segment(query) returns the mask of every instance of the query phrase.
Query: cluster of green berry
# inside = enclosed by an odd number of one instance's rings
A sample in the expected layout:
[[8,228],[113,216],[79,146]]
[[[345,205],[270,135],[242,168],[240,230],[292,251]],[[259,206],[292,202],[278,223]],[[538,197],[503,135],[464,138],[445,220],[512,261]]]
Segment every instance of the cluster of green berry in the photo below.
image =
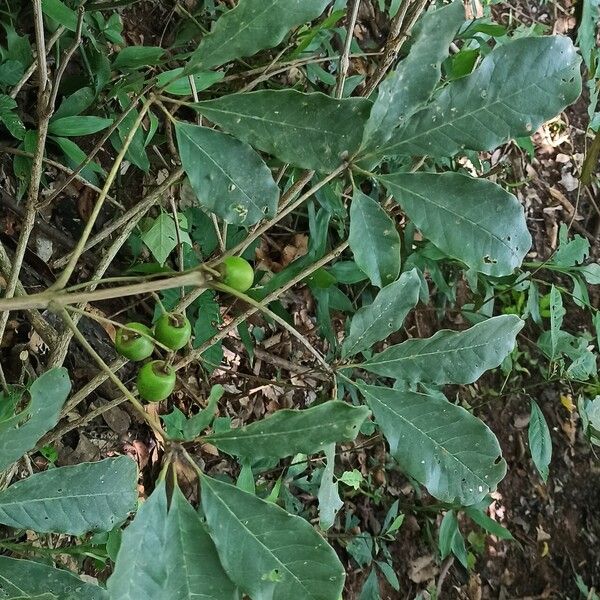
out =
[[[185,315],[178,313],[168,313],[162,315],[156,323],[153,330],[140,322],[130,322],[117,331],[115,342],[116,350],[123,356],[133,361],[141,361],[147,359],[154,353],[155,341],[168,348],[175,351],[184,347],[191,337],[191,324]],[[175,386],[176,378],[175,371],[168,362],[161,360],[153,360],[143,365],[138,372],[137,379],[137,387],[141,398],[150,402],[156,402],[166,399],[172,392]]]
[[[116,332],[115,347],[118,353],[132,361],[143,361],[153,354],[156,342],[173,351],[177,351],[185,347],[191,338],[192,328],[190,321],[183,313],[165,313],[156,322],[153,329],[139,322],[130,322]],[[173,392],[176,381],[176,374],[170,362],[162,360],[151,360],[139,369],[137,377],[137,387],[140,397],[147,402],[158,402],[164,400]],[[251,265],[241,257],[228,257],[218,266],[224,284],[240,292],[245,292],[251,287],[254,279],[254,272]]]

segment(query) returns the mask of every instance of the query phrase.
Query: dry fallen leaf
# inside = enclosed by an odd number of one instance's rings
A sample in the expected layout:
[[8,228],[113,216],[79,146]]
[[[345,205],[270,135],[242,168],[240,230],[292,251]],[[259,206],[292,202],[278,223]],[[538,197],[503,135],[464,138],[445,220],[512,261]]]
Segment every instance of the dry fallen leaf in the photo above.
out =
[[435,563],[434,555],[429,555],[420,557],[410,562],[408,576],[415,583],[421,583],[433,580],[439,571],[438,567]]

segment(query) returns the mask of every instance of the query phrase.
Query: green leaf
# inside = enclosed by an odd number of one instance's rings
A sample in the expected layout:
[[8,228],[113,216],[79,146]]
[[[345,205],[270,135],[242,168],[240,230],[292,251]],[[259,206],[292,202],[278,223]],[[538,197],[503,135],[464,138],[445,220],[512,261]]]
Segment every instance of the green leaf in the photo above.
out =
[[362,364],[362,368],[379,375],[401,379],[412,383],[427,382],[434,384],[467,384],[475,382],[485,371],[499,366],[514,347],[517,333],[522,329],[524,322],[516,315],[501,315],[483,321],[464,331],[441,330],[429,339],[411,339],[389,348]]
[[[56,143],[65,155],[68,163],[75,170],[85,159],[87,155],[85,153],[75,142],[67,138],[51,136],[52,141]],[[103,175],[106,173],[96,161],[91,161],[81,172],[82,177],[95,184],[97,180],[95,173]]]
[[320,528],[325,531],[334,525],[336,515],[340,509],[344,504],[339,495],[338,487],[338,483],[335,479],[334,471],[335,463],[335,442],[327,446],[324,450],[326,458],[326,465],[323,471],[318,493],[319,513]]
[[580,59],[570,39],[565,36],[521,38],[494,48],[471,75],[449,83],[428,106],[414,114],[405,125],[396,129],[389,141],[377,150],[376,156],[397,155],[425,155],[437,157],[452,156],[464,149],[477,150],[491,150],[512,138],[530,136],[542,123],[558,114],[577,99],[581,92]]
[[491,518],[481,510],[475,507],[469,507],[465,509],[466,515],[474,522],[489,533],[500,539],[506,540],[510,540],[514,539],[509,530],[504,527],[499,523]]
[[[144,134],[142,128],[138,127],[135,132],[131,143],[127,149],[125,156],[126,159],[145,172],[149,171],[150,165],[145,146]],[[125,141],[131,130],[135,125],[139,115],[138,111],[133,108],[125,117],[118,127],[116,132],[113,132],[110,138],[114,148],[119,152],[122,148]],[[124,111],[128,107],[123,104]]]
[[379,583],[377,575],[375,568],[372,568],[367,578],[364,583],[360,593],[359,600],[381,600],[381,597],[379,587]]
[[285,90],[265,90],[242,94],[225,95],[217,99],[200,102],[193,105],[199,112],[231,134],[243,141],[286,162],[302,168],[324,171],[331,171],[341,165],[344,159],[352,156],[360,145],[362,134],[371,106],[369,100],[357,98],[335,99],[320,93],[304,93],[289,89]]
[[373,285],[382,288],[396,280],[400,272],[401,260],[400,236],[393,221],[379,203],[362,193],[359,189],[355,189],[350,209],[350,227],[348,240],[357,265],[364,273],[368,275]]
[[356,469],[351,470],[353,471],[345,471],[337,480],[341,482],[356,490],[360,489],[360,484],[364,481],[364,477],[362,476],[361,472]]
[[559,248],[551,259],[551,264],[563,267],[571,267],[584,261],[589,254],[590,248],[590,244],[588,239],[576,234],[570,241],[568,238],[568,227],[563,222],[559,229]]
[[24,453],[32,449],[40,438],[58,423],[61,409],[69,393],[71,386],[67,370],[63,368],[57,368],[47,371],[34,382],[29,389],[30,402],[23,411],[10,418],[0,422],[0,470],[4,470],[14,462],[22,457]]
[[517,198],[494,183],[483,179],[476,179],[457,173],[398,173],[378,178],[424,235],[446,254],[463,262],[471,268],[488,275],[499,276],[509,275],[522,261],[531,245],[531,237],[528,231],[523,209]]
[[593,285],[600,285],[600,263],[592,263],[577,268],[578,271],[581,272],[588,284]]
[[74,92],[74,93],[63,99],[58,109],[54,112],[53,117],[55,119],[66,117],[79,115],[92,105],[96,97],[93,89],[89,87],[82,87]]
[[1,591],[3,600],[12,600],[19,598],[42,600],[44,594],[52,594],[60,600],[109,600],[107,592],[102,588],[83,581],[69,571],[57,569],[39,562],[11,558],[4,556],[0,556]]
[[[178,242],[176,225],[172,216],[166,213],[161,213],[155,220],[150,229],[143,233],[142,240],[160,265],[164,265],[171,252],[176,248]],[[187,232],[181,232],[181,239],[182,243],[187,243],[191,246],[191,241]]]
[[219,384],[212,387],[209,397],[207,400],[207,406],[198,413],[188,419],[185,416],[176,406],[171,414],[161,416],[167,426],[169,435],[172,439],[175,435],[179,439],[187,441],[192,441],[202,433],[210,424],[214,418],[217,404],[224,392],[224,387]]
[[388,285],[379,292],[371,304],[358,310],[352,319],[350,326],[350,331],[342,346],[342,357],[348,357],[372,348],[375,343],[384,339],[401,328],[407,314],[417,304],[419,297],[420,278],[417,269],[402,274],[397,281]]
[[301,518],[290,514],[276,505],[263,500],[226,483],[204,476],[201,480],[202,490],[202,506],[224,569],[241,590],[254,599],[287,600],[298,598],[305,600],[339,600],[342,592],[345,575],[343,567],[334,551],[313,528],[308,522]]
[[93,134],[109,127],[112,123],[112,119],[93,116],[71,116],[51,120],[48,131],[52,135],[67,137],[73,137]]
[[561,293],[554,285],[552,285],[550,295],[550,335],[551,349],[550,358],[553,359],[559,354],[559,336],[564,317],[566,314],[566,310],[563,305]]
[[158,599],[163,600],[191,600],[201,598],[209,598],[215,600],[235,600],[237,596],[233,585],[222,569],[214,545],[196,511],[191,507],[176,486],[168,510],[165,485],[162,481],[143,505],[130,526],[124,531],[113,574],[108,581],[108,588],[111,598],[122,600]]
[[194,600],[204,598],[215,600],[235,600],[238,596],[235,586],[227,576],[221,564],[214,544],[198,514],[187,501],[177,486],[173,492],[166,523],[166,550],[162,558],[167,571],[167,576],[160,600]]
[[190,68],[207,69],[221,65],[234,59],[250,56],[263,49],[277,46],[292,29],[319,16],[329,4],[329,0],[240,0],[236,7],[222,15],[215,24],[210,34],[204,36],[198,47],[191,56],[187,72]]
[[178,122],[175,127],[182,164],[200,204],[205,209],[214,213],[228,223],[249,227],[264,218],[272,217],[276,211],[279,195],[279,190],[268,167],[257,153],[248,145],[220,132],[199,126]]
[[19,82],[24,73],[24,67],[21,62],[14,60],[5,60],[0,65],[0,86],[14,86]]
[[381,571],[386,579],[390,584],[394,590],[399,591],[400,589],[400,583],[396,574],[394,571],[393,566],[389,563],[381,561],[375,561]]
[[3,123],[13,137],[19,140],[23,140],[25,135],[25,128],[21,120],[14,111],[17,106],[16,101],[9,96],[0,93],[0,123]]
[[359,384],[359,389],[367,401],[390,446],[390,454],[395,458],[406,473],[425,486],[432,495],[442,501],[466,506],[478,503],[489,493],[494,490],[506,473],[506,462],[502,459],[500,446],[493,433],[483,422],[461,407],[450,403],[441,393],[428,394]]
[[161,58],[164,53],[163,49],[159,47],[127,46],[120,51],[117,56],[112,65],[112,69],[117,70],[133,70],[153,66],[159,64]]
[[546,482],[549,474],[549,466],[552,455],[552,443],[549,429],[543,414],[536,402],[531,400],[531,412],[528,430],[529,447],[533,461],[543,481]]
[[213,420],[215,416],[215,412],[218,402],[224,394],[224,388],[219,384],[212,386],[207,403],[206,407],[197,414],[189,418],[185,424],[183,432],[185,440],[192,440],[199,436],[210,424]]
[[460,535],[458,528],[458,523],[456,514],[453,510],[449,510],[445,514],[440,525],[439,534],[438,546],[440,553],[440,558],[443,560],[451,554],[454,537],[458,534]]
[[[197,348],[212,338],[218,331],[218,326],[222,320],[220,310],[220,306],[216,300],[214,291],[206,290],[198,299],[194,305],[198,305],[197,317],[194,323],[194,328],[193,347]],[[201,358],[207,371],[210,373],[219,365],[223,357],[222,343],[220,340],[203,353]]]
[[600,0],[582,0],[582,11],[579,23],[577,38],[577,42],[583,57],[584,61],[590,73],[593,69],[594,52],[596,51],[596,29],[599,18],[600,8]]
[[407,58],[401,61],[396,69],[379,85],[377,97],[364,132],[363,149],[368,152],[387,142],[396,128],[404,124],[408,118],[428,100],[441,77],[441,64],[448,56],[449,46],[465,19],[464,4],[459,0],[449,5],[425,14],[420,22],[421,26]]
[[[164,552],[166,541],[166,532],[167,500],[164,483],[158,485],[149,498],[142,504],[133,521],[124,531],[113,572],[107,583],[108,592],[111,598],[122,600],[139,600],[143,598],[163,598],[164,586],[167,574]],[[160,549],[160,555],[156,554]]]
[[125,521],[129,513],[135,510],[137,498],[137,467],[133,460],[125,456],[92,463],[86,463],[47,470],[20,481],[0,493],[0,523],[16,528],[30,529],[40,533],[63,533],[77,536],[94,531],[109,531],[116,525]]
[[257,422],[229,431],[206,436],[204,440],[230,454],[256,460],[263,458],[282,458],[299,453],[309,454],[321,451],[330,443],[353,440],[357,436],[360,426],[369,415],[369,411],[364,407],[355,407],[340,401],[329,401],[320,405],[302,410],[283,409]]
[[76,32],[77,28],[78,18],[76,12],[59,0],[42,0],[42,12],[48,17],[52,19],[70,31]]
[[[183,68],[179,68],[161,73],[157,78],[158,87],[166,86],[163,91],[170,94],[180,96],[188,96],[193,94],[192,86],[187,75],[178,76],[182,74],[184,70]],[[224,72],[218,72],[206,71],[208,72],[197,73],[193,75],[194,85],[196,92],[202,91],[210,87],[215,83],[224,78]]]

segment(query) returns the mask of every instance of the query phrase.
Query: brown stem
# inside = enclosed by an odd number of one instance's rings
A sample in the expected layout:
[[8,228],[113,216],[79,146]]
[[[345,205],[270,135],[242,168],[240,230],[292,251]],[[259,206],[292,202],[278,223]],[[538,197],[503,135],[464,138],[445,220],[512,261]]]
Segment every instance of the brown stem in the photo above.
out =
[[41,293],[19,298],[0,298],[0,311],[5,314],[12,310],[22,310],[38,308],[46,308],[52,304],[63,306],[81,303],[87,303],[121,297],[143,294],[161,290],[184,286],[197,286],[201,287],[206,285],[206,278],[201,269],[197,269],[162,279],[155,279],[145,282],[92,291],[68,292],[54,291],[50,289]]
[[[15,252],[14,261],[6,287],[5,298],[9,299],[14,296],[28,242],[34,226],[37,208],[40,185],[42,175],[43,159],[49,123],[52,113],[48,105],[50,94],[50,87],[48,81],[44,34],[44,29],[41,0],[33,0],[34,18],[36,41],[38,53],[38,136],[35,154],[32,162],[31,173],[26,204],[26,212],[22,222],[21,231]],[[0,314],[0,341],[3,337],[8,320],[8,312]]]
[[[221,330],[210,339],[174,365],[176,370],[183,368],[196,360],[201,359],[203,353],[207,351],[209,348],[223,339],[243,322],[254,314],[260,309],[256,306],[252,306],[243,313],[237,317],[228,325]],[[281,288],[271,293],[258,303],[261,306],[266,306],[275,300],[286,291],[309,276],[314,272],[336,258],[349,246],[348,242],[345,241],[318,261],[303,271],[287,283]]]

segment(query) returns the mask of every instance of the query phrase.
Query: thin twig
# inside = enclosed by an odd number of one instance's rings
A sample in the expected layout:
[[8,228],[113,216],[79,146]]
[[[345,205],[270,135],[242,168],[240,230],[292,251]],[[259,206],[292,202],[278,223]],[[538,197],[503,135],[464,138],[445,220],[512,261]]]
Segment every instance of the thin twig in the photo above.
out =
[[[43,158],[48,130],[49,122],[52,112],[48,106],[50,91],[45,50],[44,27],[41,0],[33,0],[33,6],[36,43],[38,54],[38,93],[37,97],[38,107],[38,130],[36,150],[32,162],[30,179],[26,203],[26,212],[23,220],[12,267],[5,291],[5,298],[10,298],[14,296],[28,243],[34,227],[43,167]],[[8,320],[9,313],[5,312],[0,315],[0,341],[3,337]]]
[[81,172],[93,159],[102,148],[111,135],[116,131],[119,126],[136,106],[139,101],[154,87],[154,82],[146,86],[143,90],[133,97],[129,106],[115,119],[110,127],[106,130],[90,152],[86,154],[86,158],[75,168],[69,178],[58,187],[49,197],[44,203],[48,205],[66,189]]
[[[129,220],[103,255],[92,277],[87,289],[91,291],[96,289],[114,259],[137,225],[138,221],[154,202],[152,199],[152,203],[146,202],[146,208],[142,211],[136,217]],[[48,368],[61,366],[65,359],[67,354],[71,335],[69,330],[65,330],[58,341],[56,349],[52,354],[48,362]],[[163,189],[162,186],[176,181],[181,175],[176,172],[157,189],[149,195],[149,197]],[[84,305],[79,307],[83,309]]]
[[347,169],[347,165],[343,164],[326,177],[303,194],[296,200],[289,204],[274,217],[262,225],[250,234],[247,238],[231,249],[226,252],[223,256],[208,262],[208,266],[211,267],[221,262],[223,257],[233,255],[240,254],[265,232],[297,208],[306,200],[316,193],[320,189],[337,177]]
[[[222,329],[209,340],[193,351],[174,366],[176,370],[182,369],[194,361],[201,359],[202,354],[212,346],[226,337],[244,321],[260,310],[256,307],[251,307]],[[304,280],[317,270],[341,255],[348,246],[348,242],[344,242],[312,265],[300,273],[281,288],[270,294],[260,302],[261,306],[266,306],[299,282]],[[63,411],[63,416],[72,410],[107,380],[108,376],[103,372],[99,373],[69,400]],[[107,410],[124,402],[126,398],[119,398],[105,407],[101,407],[86,417],[84,421],[67,425],[43,439],[41,443],[50,443],[76,428],[86,423]],[[199,295],[204,292],[204,289],[197,289],[188,294],[179,304],[175,310],[181,312]],[[109,367],[114,374],[128,362],[125,358],[117,358]]]
[[[54,348],[58,338],[57,332],[40,314],[37,310],[32,309],[24,311],[27,318],[36,332],[37,332],[49,348]],[[3,244],[0,241],[0,270],[5,278],[9,275],[11,268],[11,262]],[[15,292],[17,296],[25,296],[28,294],[20,281],[17,281]]]
[[379,66],[369,82],[365,87],[364,96],[369,97],[377,87],[397,58],[401,48],[404,43],[408,38],[413,28],[419,17],[431,0],[415,0],[413,12],[407,20],[406,17],[410,4],[409,0],[405,0],[400,12],[396,16],[393,21],[389,39],[386,45],[383,58]]
[[201,269],[196,269],[161,279],[154,279],[136,284],[132,284],[91,291],[73,292],[66,292],[59,289],[55,290],[51,288],[43,292],[23,297],[0,298],[0,310],[4,314],[12,310],[22,310],[38,308],[46,308],[52,304],[63,306],[85,302],[86,303],[136,295],[183,286],[205,286],[207,280]]
[[60,85],[61,80],[72,57],[81,42],[81,38],[85,9],[83,5],[78,6],[78,19],[74,39],[71,45],[66,51],[60,66],[57,71],[54,80],[52,93],[48,105],[48,110],[54,110],[54,108]]
[[[13,88],[10,94],[11,98],[15,99],[19,92],[31,77],[38,67],[38,58],[37,54],[33,61],[19,81]],[[45,50],[45,55],[47,55],[65,31],[65,27],[61,24],[48,41]]]
[[[90,182],[82,176],[71,169],[54,160],[44,157],[43,162],[63,172],[72,177],[71,181],[75,180],[98,193],[99,193],[103,190]],[[33,158],[34,154],[17,148],[9,147],[0,145],[0,153],[4,152],[18,156]],[[121,210],[125,210],[124,206],[116,200],[113,196],[107,195],[107,200]],[[43,205],[48,204],[50,200],[44,200]]]
[[354,0],[353,10],[348,24],[344,49],[339,62],[339,70],[335,94],[336,98],[341,98],[343,95],[344,87],[348,71],[350,65],[349,56],[360,6],[361,0]]
[[[229,324],[221,330],[210,339],[178,362],[174,368],[178,370],[201,358],[203,353],[215,344],[224,339],[227,335],[259,310],[259,307],[252,306],[237,317]],[[314,272],[336,258],[349,246],[348,242],[344,242],[285,284],[283,287],[276,290],[259,302],[260,306],[267,306],[292,287],[309,276]]]
[[133,140],[136,133],[152,103],[152,99],[145,102],[139,114],[128,133],[107,177],[102,190],[96,201],[95,205],[83,231],[75,249],[71,255],[69,261],[51,289],[61,289],[65,287],[74,270],[78,260],[84,249],[96,221],[99,215],[109,190],[117,175],[122,162]]
[[[137,204],[129,210],[103,226],[101,230],[94,236],[90,237],[84,248],[84,252],[89,250],[101,242],[124,225],[133,223],[137,224],[158,201],[162,198],[166,191],[180,179],[184,173],[183,169],[179,168],[168,177],[162,183],[152,190]],[[52,267],[59,268],[67,264],[70,254],[55,260]]]
[[[114,400],[105,404],[86,414],[80,419],[66,424],[61,427],[50,432],[43,437],[38,442],[37,447],[41,448],[47,445],[51,445],[71,431],[82,427],[96,418],[114,408],[119,406],[127,401],[126,397],[122,396]],[[109,376],[102,370],[103,380],[104,382]],[[80,401],[84,399],[82,397]]]
[[332,369],[322,356],[310,343],[304,336],[282,318],[269,309],[263,303],[259,302],[248,296],[230,287],[220,283],[212,282],[211,285],[212,288],[235,296],[254,307],[279,324],[302,344],[317,360],[327,373],[332,374]]

